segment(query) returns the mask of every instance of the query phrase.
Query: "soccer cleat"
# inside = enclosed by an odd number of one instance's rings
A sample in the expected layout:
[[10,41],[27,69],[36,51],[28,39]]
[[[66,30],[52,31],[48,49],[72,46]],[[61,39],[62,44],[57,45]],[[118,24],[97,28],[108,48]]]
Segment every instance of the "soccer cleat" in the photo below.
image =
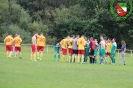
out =
[[8,59],[11,59],[11,57],[8,57]]

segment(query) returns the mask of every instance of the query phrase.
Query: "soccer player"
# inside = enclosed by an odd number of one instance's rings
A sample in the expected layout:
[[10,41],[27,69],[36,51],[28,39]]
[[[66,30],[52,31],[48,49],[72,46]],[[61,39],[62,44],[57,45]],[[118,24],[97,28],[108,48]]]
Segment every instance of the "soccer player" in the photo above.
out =
[[12,36],[9,32],[8,35],[4,40],[5,45],[6,43],[6,52],[7,58],[11,59],[12,50],[12,46],[13,40]]
[[38,58],[36,59],[41,60],[42,60],[44,50],[46,43],[46,39],[41,31],[40,35],[37,36],[37,54]]
[[121,57],[119,62],[119,66],[121,64],[122,60],[124,61],[124,65],[126,65],[125,53],[126,51],[126,44],[124,40],[121,41],[122,47],[121,48],[122,52],[121,53]]
[[[112,45],[111,39],[108,39],[106,46],[107,46],[106,51],[106,57],[109,56],[110,56],[111,49]],[[111,64],[111,59],[109,63]]]
[[93,37],[91,37],[90,40],[90,50],[89,48],[90,56],[90,64],[94,64],[95,60],[94,55],[94,51],[96,43],[95,42],[93,39]]
[[85,51],[84,62],[86,63],[88,59],[89,53],[89,48],[90,40],[86,38],[84,39],[86,40]]
[[73,49],[73,45],[72,47],[73,43],[72,45],[73,41],[74,37],[75,39],[75,35],[72,35],[70,39],[68,39],[68,49],[69,53],[68,60],[69,64],[72,57]]
[[16,34],[16,36],[13,41],[15,46],[15,57],[17,57],[19,55],[20,60],[21,58],[21,46],[22,38],[21,40],[20,35]]
[[105,57],[105,48],[106,44],[104,39],[103,36],[100,36],[100,41],[101,39],[100,46],[100,64],[103,64],[103,61]]
[[38,36],[38,32],[37,34],[36,32],[32,38],[31,53],[31,58],[29,59],[33,60],[33,58],[35,62],[36,61],[36,57],[37,47],[37,38],[36,37]]
[[95,59],[94,63],[97,64],[97,53],[99,45],[97,39],[94,39],[95,43],[94,54],[94,61]]
[[73,53],[72,58],[72,62],[75,62],[73,61],[77,62],[78,51],[77,40],[79,39],[79,35],[76,35],[76,39],[75,37],[72,44],[73,44]]
[[114,37],[112,40],[112,46],[110,56],[111,59],[113,64],[115,64],[115,54],[117,47],[117,43],[115,42],[116,40]]
[[54,60],[56,60],[56,54],[58,54],[58,62],[60,59],[60,47],[59,43],[58,43],[54,45]]
[[62,57],[61,61],[64,62],[65,62],[65,58],[67,54],[67,49],[69,36],[67,36],[67,37],[62,40],[61,40],[60,44],[62,49]]
[[80,63],[80,56],[82,59],[81,60],[81,64],[85,63],[84,62],[84,56],[85,50],[84,52],[85,46],[85,42],[84,35],[83,35],[77,40],[78,50],[78,63]]

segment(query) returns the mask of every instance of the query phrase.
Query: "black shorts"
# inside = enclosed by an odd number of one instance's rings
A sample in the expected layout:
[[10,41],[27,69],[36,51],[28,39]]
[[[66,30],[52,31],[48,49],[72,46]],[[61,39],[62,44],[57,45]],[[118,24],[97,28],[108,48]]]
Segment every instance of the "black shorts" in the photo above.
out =
[[73,50],[73,54],[78,54],[78,50]]
[[93,56],[94,56],[94,50],[92,48],[90,51],[90,55]]

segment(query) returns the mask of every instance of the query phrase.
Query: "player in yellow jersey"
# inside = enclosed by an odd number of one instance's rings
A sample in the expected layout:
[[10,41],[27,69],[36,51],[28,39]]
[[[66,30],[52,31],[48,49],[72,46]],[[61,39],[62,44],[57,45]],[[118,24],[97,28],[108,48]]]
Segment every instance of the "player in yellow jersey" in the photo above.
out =
[[15,46],[15,57],[19,56],[20,60],[21,58],[21,48],[22,38],[21,40],[20,35],[16,34],[16,36],[13,41]]
[[43,35],[43,33],[39,33],[41,34],[37,36],[37,55],[39,60],[42,60],[43,53],[46,43],[46,39]]
[[84,35],[82,35],[81,38],[80,37],[77,41],[78,49],[78,63],[80,63],[80,56],[82,58],[81,63],[82,65],[84,62],[84,56],[85,50],[84,52],[86,42],[85,44],[85,42]]
[[[108,39],[106,46],[106,57],[109,56],[110,56],[111,48],[112,48],[112,44],[111,39]],[[111,63],[111,59],[110,62],[108,63]]]
[[62,39],[60,43],[62,51],[62,57],[61,61],[64,62],[65,62],[65,58],[67,53],[68,39],[70,37],[67,37],[63,39],[63,41]]
[[12,46],[13,40],[12,36],[9,32],[8,35],[4,40],[5,45],[6,43],[6,52],[7,58],[11,59],[12,50]]
[[36,57],[37,47],[37,43],[36,45],[37,40],[36,37],[38,36],[38,32],[37,34],[36,32],[32,38],[31,53],[31,58],[29,59],[33,60],[33,58],[35,62],[36,61]]
[[[70,39],[68,39],[68,52],[69,50],[68,62],[70,62],[72,57],[73,49],[73,40],[75,37],[75,35],[72,35]],[[72,62],[73,62],[73,61],[72,60]]]

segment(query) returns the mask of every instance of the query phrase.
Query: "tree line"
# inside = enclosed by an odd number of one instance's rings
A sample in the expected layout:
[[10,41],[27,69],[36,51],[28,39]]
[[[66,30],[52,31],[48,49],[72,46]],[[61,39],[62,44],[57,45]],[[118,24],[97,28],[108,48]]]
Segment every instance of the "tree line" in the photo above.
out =
[[[118,20],[111,14],[110,9],[110,4],[111,0],[96,0],[98,1],[92,0],[0,0],[0,42],[3,42],[4,37],[6,36],[8,32],[10,32],[14,35],[16,34],[14,33],[19,33],[23,39],[23,43],[31,43],[31,37],[35,31],[39,33],[42,31],[47,39],[47,44],[54,44],[64,38],[65,36],[75,34],[83,34],[88,37],[93,37],[99,39],[100,34],[109,38],[114,38],[114,36],[117,40],[118,46],[120,49],[120,42],[121,40],[125,40],[128,48],[132,48],[133,50],[133,40],[132,42],[133,36],[133,25],[132,27],[133,19],[133,14],[123,21],[124,20]],[[128,3],[128,0],[125,1]]]

